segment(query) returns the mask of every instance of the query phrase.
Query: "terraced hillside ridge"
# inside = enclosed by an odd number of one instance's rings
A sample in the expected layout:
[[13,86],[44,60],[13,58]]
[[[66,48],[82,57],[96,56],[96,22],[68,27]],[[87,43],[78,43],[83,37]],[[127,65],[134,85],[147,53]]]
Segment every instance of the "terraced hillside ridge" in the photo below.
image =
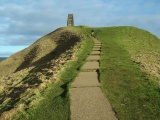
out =
[[[60,70],[64,68],[68,62],[72,61],[77,59],[76,56],[81,49],[86,43],[89,38],[85,35],[81,29],[72,27],[63,27],[65,28],[60,28],[46,35],[38,40],[27,48],[11,56],[7,59],[1,62],[0,65],[0,118],[5,120],[9,119],[13,119],[12,117],[20,111],[26,114],[25,111],[32,107],[37,105],[41,100],[46,99],[42,94],[46,93],[43,91],[50,89],[48,85],[53,86],[58,86],[59,91],[62,89],[60,85],[66,84],[64,80],[59,80],[58,74]],[[53,98],[58,92],[52,95]],[[59,97],[62,93],[59,92]],[[81,64],[80,61],[79,59],[79,64]],[[88,53],[86,49],[86,54]],[[82,41],[85,40],[85,42]],[[83,57],[80,58],[83,59]],[[57,81],[62,81],[60,82]],[[43,112],[44,114],[44,109]]]
[[100,80],[102,87],[102,89],[109,101],[112,107],[115,112],[118,119],[123,120],[160,120],[160,113],[159,115],[160,108],[160,51],[160,39],[155,36],[147,31],[135,27],[129,26],[119,26],[115,27],[91,28],[85,28],[89,33],[93,29],[95,32],[95,37],[102,42],[100,65]]

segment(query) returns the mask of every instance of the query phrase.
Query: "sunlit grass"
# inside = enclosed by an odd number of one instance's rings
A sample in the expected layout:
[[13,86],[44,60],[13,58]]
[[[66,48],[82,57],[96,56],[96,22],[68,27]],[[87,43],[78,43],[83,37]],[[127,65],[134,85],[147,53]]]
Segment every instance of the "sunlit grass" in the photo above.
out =
[[[131,57],[138,52],[142,53],[145,51],[156,52],[160,50],[158,47],[160,43],[156,37],[145,31],[132,27],[112,27],[108,28],[95,28],[96,37],[102,41],[102,46],[100,66],[100,80],[102,85],[102,89],[106,96],[109,100],[119,120],[156,120],[160,119],[160,113],[159,115],[160,107],[160,89],[157,83],[155,82],[157,78],[143,71],[142,71],[140,63],[135,62]],[[89,33],[91,29],[87,29]]]
[[[68,89],[69,91],[69,85],[74,79],[77,75],[81,66],[85,61],[86,58],[91,51],[92,50],[93,42],[90,38],[86,36],[84,40],[82,42],[81,48],[76,56],[76,59],[68,63],[67,64],[59,74],[59,81],[56,83],[52,84],[48,84],[48,89],[40,95],[44,98],[43,99],[36,107],[32,108],[30,108],[26,111],[21,111],[15,118],[15,119],[22,120],[26,120],[24,119],[31,120],[66,120],[70,119],[70,103]],[[82,28],[81,31],[82,34],[84,32]]]

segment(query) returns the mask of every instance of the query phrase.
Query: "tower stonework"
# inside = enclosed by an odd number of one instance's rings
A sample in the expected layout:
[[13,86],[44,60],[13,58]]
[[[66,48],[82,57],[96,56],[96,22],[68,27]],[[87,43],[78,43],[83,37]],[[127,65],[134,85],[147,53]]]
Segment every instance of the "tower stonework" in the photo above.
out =
[[74,19],[73,14],[68,14],[67,26],[74,26]]

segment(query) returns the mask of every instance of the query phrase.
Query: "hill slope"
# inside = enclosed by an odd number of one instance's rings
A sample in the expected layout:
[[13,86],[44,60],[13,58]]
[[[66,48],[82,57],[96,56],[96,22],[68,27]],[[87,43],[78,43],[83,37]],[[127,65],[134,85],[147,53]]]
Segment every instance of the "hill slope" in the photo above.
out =
[[160,39],[155,36],[147,31],[135,27],[125,26],[118,26],[120,27],[115,27],[97,28],[95,30],[96,37],[102,39],[106,39],[115,40],[117,43],[122,45],[126,51],[128,51],[131,56],[132,60],[133,60],[138,64],[140,64],[143,69],[144,70],[153,75],[160,77]]
[[[76,29],[66,28],[60,28],[55,31],[48,34],[38,40],[32,45],[25,49],[13,55],[6,60],[1,62],[0,65],[0,75],[3,76],[11,74],[11,73],[19,71],[27,67],[36,65],[41,64],[43,63],[43,59],[47,58],[44,60],[44,62],[48,62],[45,60],[49,60],[48,61],[55,57],[57,55],[62,53],[66,50],[68,49],[81,39],[80,38],[80,37],[73,32],[76,32]],[[47,56],[48,55],[49,57],[49,54],[52,54],[52,57],[48,59]],[[9,66],[9,70],[8,68]]]
[[[157,106],[160,106],[160,65],[160,41],[157,37],[146,31],[135,27],[121,26],[123,27],[112,27],[96,28],[92,28],[96,32],[95,33],[95,37],[99,39],[102,43],[102,47],[100,65],[100,79],[102,86],[103,91],[106,95],[110,102],[116,114],[118,119],[127,120],[150,120],[154,119],[156,120],[160,119],[160,113],[159,115],[160,108]],[[88,33],[92,29],[88,27]]]
[[[65,28],[60,28],[46,35],[38,40],[27,48],[11,56],[5,60],[0,63],[0,105],[0,119],[11,119],[18,111],[22,111],[32,107],[36,105],[40,101],[45,98],[41,94],[49,89],[50,89],[49,85],[53,87],[50,88],[54,89],[58,89],[57,93],[51,95],[55,98],[58,92],[61,98],[62,89],[65,91],[66,88],[62,88],[61,89],[61,85],[67,84],[67,80],[60,80],[60,84],[58,81],[60,79],[58,74],[64,66],[66,66],[68,62],[72,61],[77,59],[76,54],[82,49],[80,49],[88,39],[90,40],[89,44],[90,47],[77,63],[75,65],[75,70],[80,66],[84,58],[88,53],[87,51],[91,49],[92,42],[84,33],[84,31],[79,28],[69,27],[63,27]],[[71,78],[76,75],[72,74],[68,79],[72,79]],[[52,85],[52,84],[57,87],[55,88]],[[84,43],[83,40],[87,40]],[[63,100],[66,100],[65,96]],[[57,104],[54,104],[54,108]],[[68,106],[68,104],[65,105]],[[57,109],[60,110],[62,109]]]
[[[13,55],[6,60],[0,63],[0,102],[1,104],[0,109],[1,119],[5,117],[9,117],[18,113],[21,115],[15,118],[20,119],[59,119],[64,120],[69,119],[70,112],[69,105],[68,87],[70,83],[75,77],[86,57],[91,50],[93,44],[89,35],[91,30],[94,29],[95,33],[95,37],[99,39],[102,43],[102,51],[100,63],[100,79],[103,91],[109,99],[112,106],[119,119],[127,119],[125,120],[134,119],[147,120],[160,118],[159,114],[160,98],[159,90],[160,72],[160,41],[157,37],[146,31],[138,28],[125,26],[121,26],[117,27],[113,27],[95,28],[83,27],[83,30],[79,27],[67,27],[58,29],[41,38],[29,47]],[[62,70],[64,70],[61,78],[58,73]],[[70,61],[71,63],[67,69],[65,67]],[[75,55],[80,53],[80,56]],[[86,33],[87,30],[89,34]]]

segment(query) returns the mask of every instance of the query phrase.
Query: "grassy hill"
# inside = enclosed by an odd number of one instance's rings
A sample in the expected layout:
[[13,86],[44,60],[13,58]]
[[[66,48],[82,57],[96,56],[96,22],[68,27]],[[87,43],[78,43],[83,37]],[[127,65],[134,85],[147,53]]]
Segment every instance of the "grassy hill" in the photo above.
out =
[[105,28],[101,30],[105,33],[101,33],[106,35],[103,36],[106,36],[105,39],[114,39],[119,44],[123,45],[124,49],[128,51],[131,56],[131,60],[132,59],[137,63],[141,65],[145,71],[160,77],[159,72],[159,68],[160,68],[159,64],[160,58],[160,41],[158,38],[147,31],[133,27],[114,27],[110,28]]
[[39,120],[51,119],[56,120],[56,119],[65,120],[70,119],[70,111],[69,107],[70,103],[68,91],[68,87],[79,71],[81,66],[85,61],[85,59],[91,51],[93,46],[92,38],[89,35],[92,29],[95,31],[95,37],[102,42],[102,47],[100,65],[100,80],[102,85],[102,89],[106,96],[109,100],[117,116],[121,120],[158,120],[160,117],[159,111],[160,111],[160,56],[160,39],[153,35],[147,31],[137,28],[129,26],[121,26],[117,27],[105,27],[101,28],[79,27],[68,27],[60,28],[39,39],[31,46],[13,55],[0,63],[0,118],[1,119],[6,117],[14,119],[25,120],[27,119],[32,120],[40,119]]
[[[50,60],[54,58],[57,55],[62,53],[73,45],[80,40],[80,37],[73,32],[76,32],[76,29],[66,28],[60,28],[55,31],[48,34],[38,40],[29,47],[13,55],[6,60],[0,63],[0,74],[3,76],[8,75],[15,72],[19,71],[25,68],[30,66],[34,66],[39,64],[43,64],[43,59],[45,63]],[[51,58],[46,58],[49,57]],[[10,69],[7,68],[9,67]],[[51,54],[53,55],[50,55]]]
[[[127,26],[120,26],[118,27],[92,28],[95,32],[95,37],[99,39],[102,43],[102,52],[100,64],[100,79],[102,86],[103,91],[109,99],[111,104],[119,119],[123,120],[156,120],[160,119],[160,113],[159,115],[160,107],[159,109],[160,103],[160,41],[157,37],[146,31],[138,28]],[[91,28],[87,28],[88,32],[90,32]]]
[[[11,56],[5,60],[0,63],[0,119],[43,119],[47,119],[46,115],[53,119],[57,118],[56,115],[60,119],[69,118],[69,98],[66,91],[68,83],[76,76],[78,70],[91,50],[93,43],[83,30],[79,28],[69,27],[63,27],[65,28],[60,28],[46,35],[38,40],[27,48]],[[54,111],[46,111],[42,108],[48,106],[47,110],[54,109]],[[67,75],[73,73],[69,76]],[[76,57],[79,56],[79,59]],[[62,103],[66,103],[65,105]],[[63,109],[66,108],[66,110]],[[59,115],[56,114],[59,113]]]

